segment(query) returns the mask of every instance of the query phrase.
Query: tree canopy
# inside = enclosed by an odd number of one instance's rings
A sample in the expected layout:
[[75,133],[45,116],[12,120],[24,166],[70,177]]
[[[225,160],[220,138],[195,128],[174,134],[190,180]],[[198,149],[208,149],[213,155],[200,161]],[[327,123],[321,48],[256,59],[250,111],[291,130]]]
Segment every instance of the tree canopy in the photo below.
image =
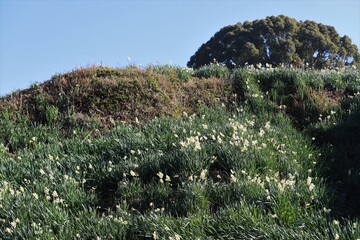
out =
[[316,69],[341,67],[360,64],[360,55],[357,47],[347,35],[341,37],[337,32],[334,27],[308,20],[304,21],[300,21],[283,15],[273,16],[251,22],[247,21],[224,27],[213,36],[209,41],[202,45],[190,59],[188,63],[188,67],[197,68],[215,61],[224,64],[230,68],[242,66],[249,64],[256,64],[260,63],[264,65],[267,63],[276,66],[284,64],[288,66],[316,68]]

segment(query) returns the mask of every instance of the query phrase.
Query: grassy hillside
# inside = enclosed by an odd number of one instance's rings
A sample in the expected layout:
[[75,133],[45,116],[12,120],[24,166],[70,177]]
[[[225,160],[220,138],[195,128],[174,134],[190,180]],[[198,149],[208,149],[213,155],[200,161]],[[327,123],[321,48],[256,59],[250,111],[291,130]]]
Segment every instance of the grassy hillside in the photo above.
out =
[[352,69],[344,72],[283,69],[238,69],[231,71],[220,65],[212,64],[196,71],[168,66],[154,66],[143,69],[132,67],[121,69],[93,67],[55,76],[44,84],[34,85],[29,89],[16,92],[0,100],[0,239],[277,239],[360,239],[360,72]]

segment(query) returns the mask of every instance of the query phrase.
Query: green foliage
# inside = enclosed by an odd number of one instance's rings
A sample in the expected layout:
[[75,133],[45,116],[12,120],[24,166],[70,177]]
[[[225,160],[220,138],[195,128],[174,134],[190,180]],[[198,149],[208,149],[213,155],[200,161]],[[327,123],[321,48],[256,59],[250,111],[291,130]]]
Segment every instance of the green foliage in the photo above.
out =
[[147,69],[152,71],[156,73],[165,75],[171,79],[171,78],[175,79],[177,78],[185,82],[189,80],[193,75],[194,73],[193,69],[189,68],[184,68],[166,65],[164,66],[149,66]]
[[235,70],[233,74],[234,84],[233,88],[235,93],[240,101],[245,101],[245,104],[247,104],[251,107],[254,112],[257,112],[263,110],[267,105],[264,99],[264,93],[261,91],[260,86],[258,81],[253,74],[242,69],[237,69],[239,70]]
[[55,106],[50,104],[46,99],[41,89],[40,89],[38,94],[35,98],[35,111],[37,115],[37,120],[42,123],[46,123],[51,124],[55,122],[58,118],[59,114],[59,109]]
[[[148,236],[192,238],[228,239],[233,237],[294,238],[299,237],[293,228],[303,228],[302,236],[313,238],[328,238],[332,236],[328,231],[321,231],[325,226],[333,232],[355,236],[355,229],[350,225],[345,231],[330,223],[323,210],[323,206],[328,206],[326,191],[315,170],[310,172],[316,159],[316,151],[309,146],[309,141],[292,127],[290,121],[282,114],[269,115],[264,113],[256,117],[248,109],[240,109],[236,112],[230,113],[223,109],[203,109],[195,115],[179,120],[156,120],[141,126],[119,125],[108,133],[97,137],[89,135],[88,131],[79,129],[69,138],[63,138],[60,129],[45,130],[42,126],[23,129],[27,136],[37,136],[30,145],[15,149],[16,157],[1,156],[2,167],[0,171],[2,204],[0,215],[4,220],[1,235],[3,239],[23,237],[30,238],[63,238],[67,237],[94,238],[98,237],[135,239]],[[24,136],[15,135],[18,139]]]
[[[359,71],[324,71],[270,68],[262,70],[251,68],[229,70],[220,64],[212,64],[194,72],[176,67],[158,66],[142,70],[133,67],[124,69],[97,68],[83,69],[54,77],[51,81],[0,100],[0,239],[97,239],[198,239],[356,239],[359,235],[359,145]],[[160,111],[177,112],[176,118],[164,118]]]
[[334,215],[347,216],[359,216],[360,210],[358,203],[360,199],[360,177],[359,179],[360,167],[359,163],[360,155],[360,129],[359,125],[360,117],[359,99],[357,96],[354,100],[348,116],[337,124],[327,124],[327,122],[323,122],[314,126],[312,130],[313,135],[317,139],[317,143],[322,147],[324,156],[323,158],[328,160],[323,162],[324,175],[329,176],[328,180],[334,191],[341,192],[341,194],[337,194],[333,199],[332,205],[337,206]]
[[195,70],[194,75],[199,78],[213,78],[211,77],[220,78],[227,78],[230,76],[230,72],[228,68],[224,65],[216,62],[215,63],[211,63],[200,68]]
[[299,22],[292,18],[282,15],[277,16],[273,16],[251,22],[238,23],[234,25],[224,27],[212,37],[209,41],[202,45],[194,55],[190,59],[188,66],[194,68],[198,68],[211,63],[214,59],[230,68],[238,67],[242,67],[248,64],[271,64],[274,66],[278,66],[282,65],[320,69],[327,68],[340,68],[351,65],[358,65],[360,61],[360,56],[357,46],[353,44],[348,36],[340,37],[333,27],[310,21]]

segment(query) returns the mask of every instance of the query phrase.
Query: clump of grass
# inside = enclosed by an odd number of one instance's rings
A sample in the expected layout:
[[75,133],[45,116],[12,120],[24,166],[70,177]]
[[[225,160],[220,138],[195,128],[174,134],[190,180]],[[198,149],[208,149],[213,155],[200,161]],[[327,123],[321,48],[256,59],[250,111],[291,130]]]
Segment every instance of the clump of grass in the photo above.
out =
[[360,155],[359,149],[360,145],[360,129],[358,124],[360,119],[359,108],[355,100],[350,112],[352,112],[343,119],[333,120],[336,116],[331,116],[331,118],[324,120],[307,131],[311,132],[316,139],[317,144],[321,147],[323,154],[323,167],[324,171],[323,175],[327,177],[329,187],[332,191],[338,193],[334,195],[332,204],[336,207],[337,211],[333,214],[344,217],[358,217],[360,214],[360,210],[358,206],[358,202],[360,198],[359,185],[360,184],[359,179],[360,167],[359,163]]
[[[159,74],[166,75],[169,79],[171,81],[178,81],[178,79],[179,79],[185,82],[192,78],[193,78],[194,72],[194,70],[190,68],[185,68],[174,66],[166,65],[162,66],[159,65],[155,66],[151,66],[147,67],[147,70],[149,70]],[[210,76],[213,77],[215,76]]]
[[214,78],[212,77],[220,78],[224,78],[222,79],[229,78],[231,73],[231,72],[225,65],[221,64],[215,62],[208,65],[206,65],[200,68],[195,70],[194,74],[196,77],[203,78]]

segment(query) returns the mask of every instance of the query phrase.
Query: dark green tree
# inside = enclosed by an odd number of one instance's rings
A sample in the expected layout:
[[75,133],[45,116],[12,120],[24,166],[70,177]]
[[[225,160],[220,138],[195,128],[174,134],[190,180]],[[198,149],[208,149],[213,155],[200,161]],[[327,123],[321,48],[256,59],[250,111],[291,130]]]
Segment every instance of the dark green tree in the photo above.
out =
[[271,64],[276,67],[281,64],[299,67],[309,67],[318,69],[325,68],[333,68],[360,64],[360,55],[357,46],[353,44],[350,38],[346,35],[342,37],[337,33],[334,27],[325,25],[311,21],[298,21],[293,18],[282,15],[278,16],[273,16],[251,22],[247,21],[233,25],[224,27],[212,37],[209,41],[202,45],[194,55],[190,59],[187,65],[193,68],[197,68],[215,61],[224,64],[230,68],[247,64]]

